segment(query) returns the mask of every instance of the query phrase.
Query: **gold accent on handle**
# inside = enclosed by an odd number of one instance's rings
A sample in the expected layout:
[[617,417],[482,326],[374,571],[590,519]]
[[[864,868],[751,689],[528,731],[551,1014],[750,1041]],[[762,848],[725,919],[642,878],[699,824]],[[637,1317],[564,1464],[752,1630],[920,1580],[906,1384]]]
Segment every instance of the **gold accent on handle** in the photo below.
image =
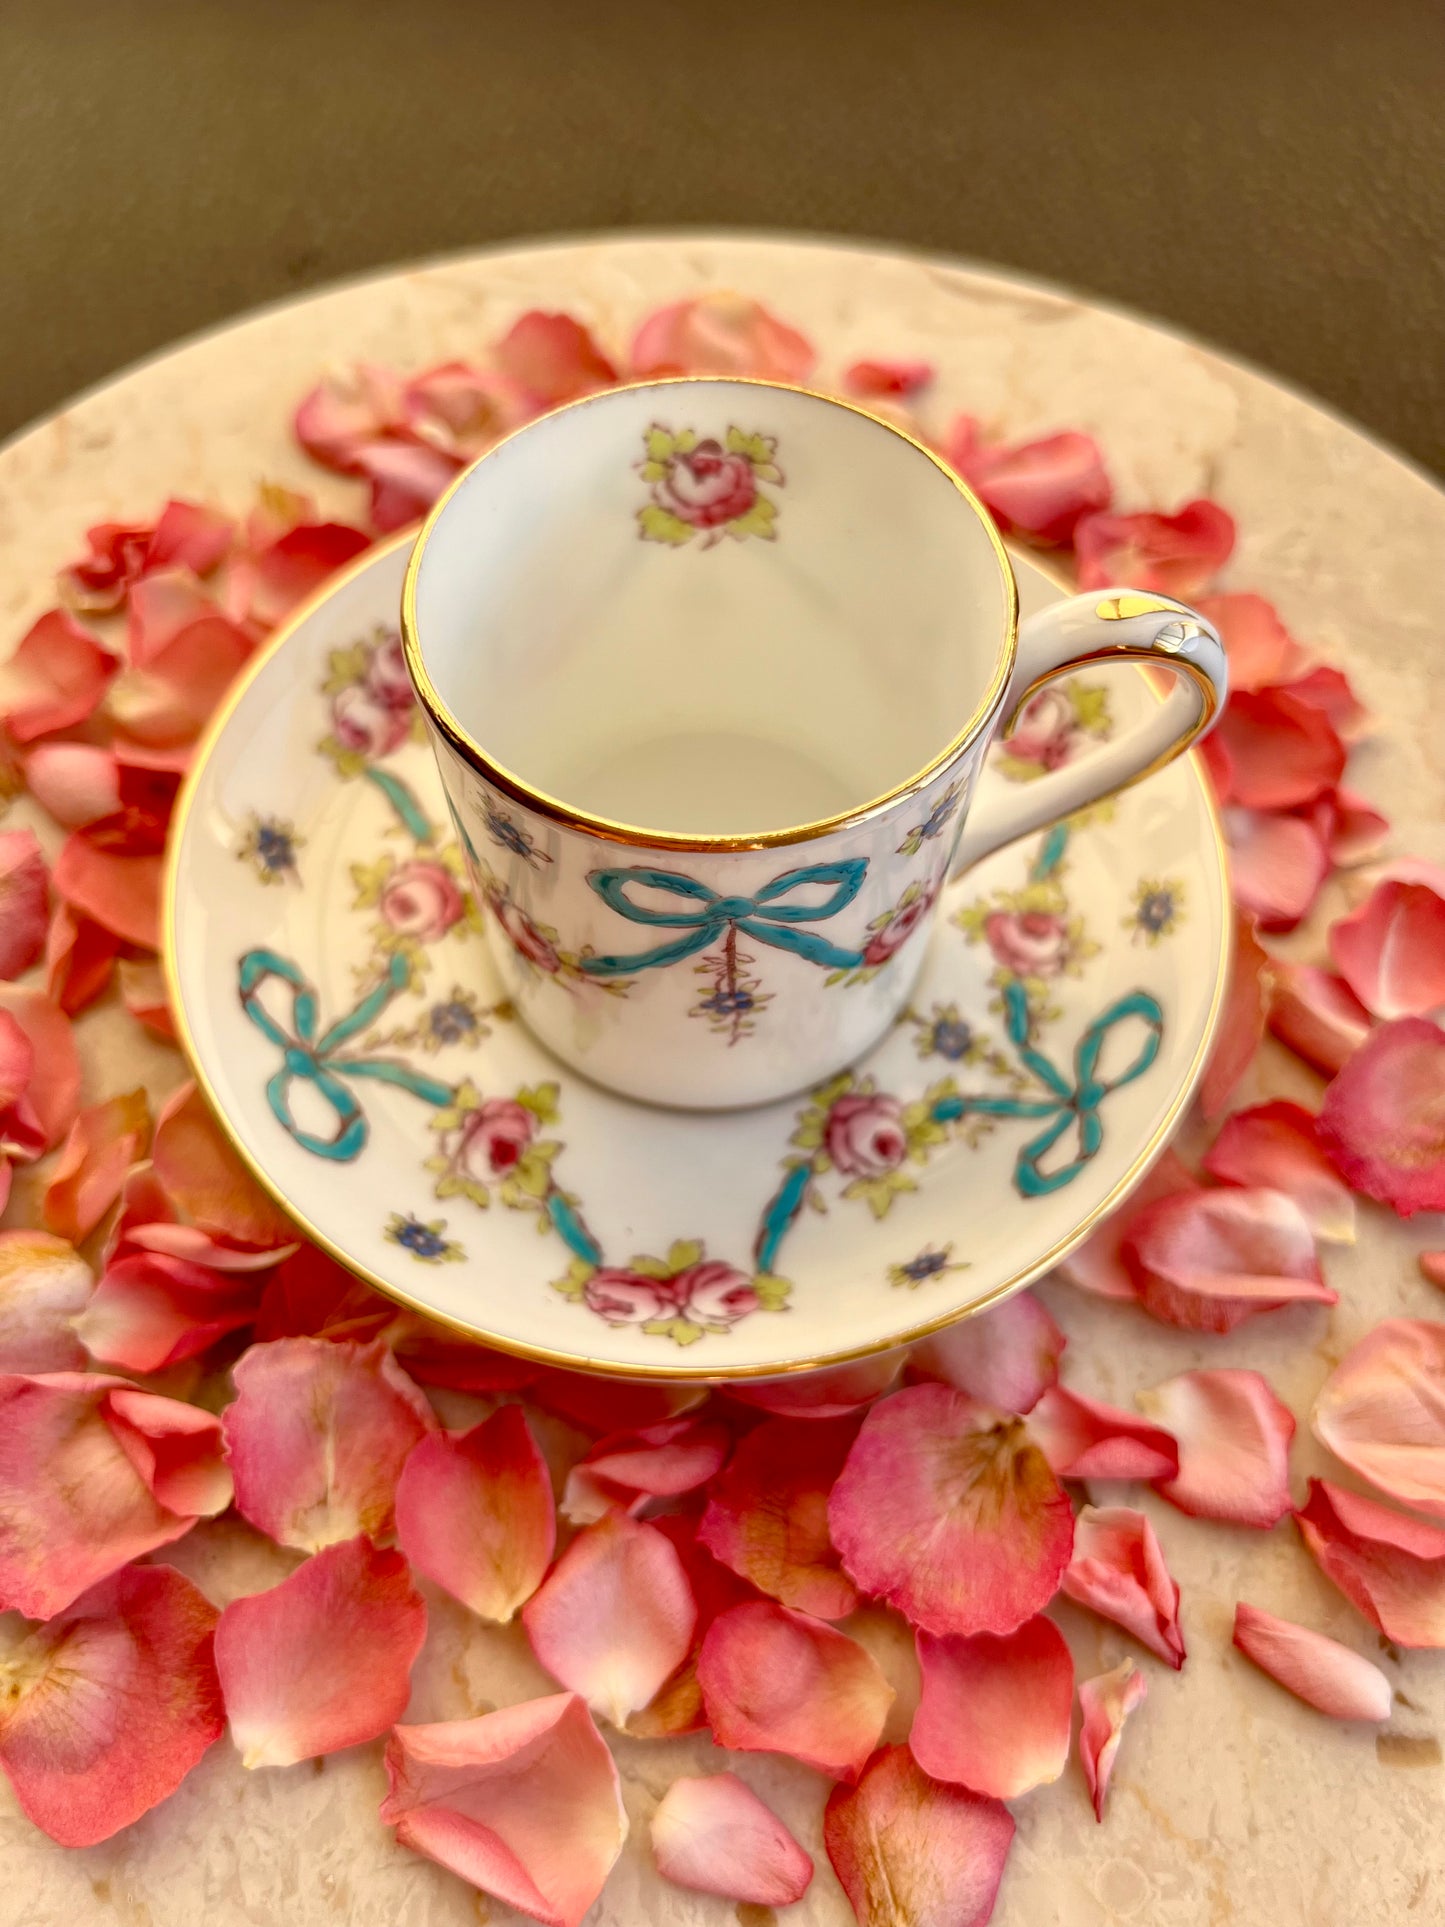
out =
[[1107,621],[1121,620],[1158,613],[1174,615],[1178,613],[1175,605],[1148,594],[1126,593],[1104,599],[1096,606],[1095,613],[1098,618]]

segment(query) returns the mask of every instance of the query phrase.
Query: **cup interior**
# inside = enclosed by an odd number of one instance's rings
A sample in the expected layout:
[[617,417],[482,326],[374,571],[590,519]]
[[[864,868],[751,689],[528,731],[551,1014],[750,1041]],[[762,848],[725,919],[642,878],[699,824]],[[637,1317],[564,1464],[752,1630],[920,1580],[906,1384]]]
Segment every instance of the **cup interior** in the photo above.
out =
[[994,531],[944,466],[893,428],[841,402],[760,382],[695,379],[646,384],[596,395],[534,422],[489,453],[463,477],[430,525],[413,573],[413,649],[442,708],[491,762],[577,813],[673,835],[738,836],[777,833],[863,808],[919,774],[971,723],[999,684],[1012,606],[1013,582]]

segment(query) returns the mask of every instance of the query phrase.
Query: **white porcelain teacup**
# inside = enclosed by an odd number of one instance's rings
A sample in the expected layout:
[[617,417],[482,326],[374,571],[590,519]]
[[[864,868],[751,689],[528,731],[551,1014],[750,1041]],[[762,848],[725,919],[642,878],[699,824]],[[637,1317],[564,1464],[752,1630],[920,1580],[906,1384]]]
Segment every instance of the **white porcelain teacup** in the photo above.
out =
[[[560,1058],[601,1083],[646,1100],[701,1109],[759,1104],[820,1080],[868,1050],[907,1005],[946,880],[982,856],[1158,769],[1209,728],[1226,695],[1225,657],[1216,632],[1192,610],[1159,595],[1111,588],[1069,598],[1020,626],[1011,564],[984,509],[942,460],[898,429],[840,400],[769,382],[685,377],[617,388],[568,405],[523,427],[465,471],[431,511],[409,563],[402,609],[406,653],[503,979],[523,1018]],[[1151,660],[1178,672],[1177,686],[1145,723],[1025,785],[979,781],[987,746],[1045,682],[1080,665],[1124,658]]]

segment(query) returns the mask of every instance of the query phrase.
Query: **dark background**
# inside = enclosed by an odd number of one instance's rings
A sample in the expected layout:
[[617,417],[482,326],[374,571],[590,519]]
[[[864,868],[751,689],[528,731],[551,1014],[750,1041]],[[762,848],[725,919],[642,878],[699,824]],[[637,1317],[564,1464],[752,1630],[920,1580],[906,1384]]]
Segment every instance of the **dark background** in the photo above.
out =
[[1429,0],[1287,0],[1143,5],[1029,0],[648,0],[9,0],[0,6],[0,433],[145,352],[249,306],[382,264],[509,238],[636,224],[795,228],[938,248],[1030,271],[1168,318],[1311,389],[1438,470],[1445,468],[1445,9]]

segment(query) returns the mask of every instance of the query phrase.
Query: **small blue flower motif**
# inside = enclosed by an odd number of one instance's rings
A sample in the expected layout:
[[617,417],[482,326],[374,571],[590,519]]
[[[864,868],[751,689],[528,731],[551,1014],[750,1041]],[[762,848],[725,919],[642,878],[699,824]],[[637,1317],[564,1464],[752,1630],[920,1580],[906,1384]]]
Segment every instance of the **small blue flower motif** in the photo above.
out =
[[252,814],[246,835],[237,851],[238,860],[249,862],[262,882],[268,884],[298,879],[297,852],[303,842],[291,823],[274,817],[262,817]]
[[464,1259],[465,1253],[460,1244],[445,1237],[445,1220],[425,1223],[413,1215],[393,1213],[384,1232],[385,1239],[406,1250],[417,1260],[426,1263],[455,1262]]
[[977,1061],[982,1053],[983,1043],[956,1004],[934,1005],[931,1016],[927,1018],[913,1016],[912,1021],[916,1027],[915,1042],[920,1057],[941,1056],[948,1062],[957,1064]]
[[952,1261],[952,1243],[939,1248],[926,1248],[911,1260],[888,1267],[888,1280],[896,1287],[915,1289],[926,1282],[950,1272],[965,1268],[963,1264]]
[[927,817],[909,830],[897,849],[898,854],[914,855],[922,847],[923,843],[940,835],[952,819],[957,809],[962,788],[962,783],[954,783],[936,801]]
[[731,990],[721,987],[699,1001],[698,1009],[720,1018],[729,1018],[746,1015],[757,1008],[759,999],[749,990],[741,987]]
[[492,797],[484,794],[482,799],[488,833],[493,843],[536,868],[553,861],[551,856],[539,850],[532,836],[524,827],[502,812]]
[[431,1007],[424,1022],[429,1038],[435,1040],[437,1047],[468,1042],[475,1039],[481,1026],[474,999],[453,997]]

